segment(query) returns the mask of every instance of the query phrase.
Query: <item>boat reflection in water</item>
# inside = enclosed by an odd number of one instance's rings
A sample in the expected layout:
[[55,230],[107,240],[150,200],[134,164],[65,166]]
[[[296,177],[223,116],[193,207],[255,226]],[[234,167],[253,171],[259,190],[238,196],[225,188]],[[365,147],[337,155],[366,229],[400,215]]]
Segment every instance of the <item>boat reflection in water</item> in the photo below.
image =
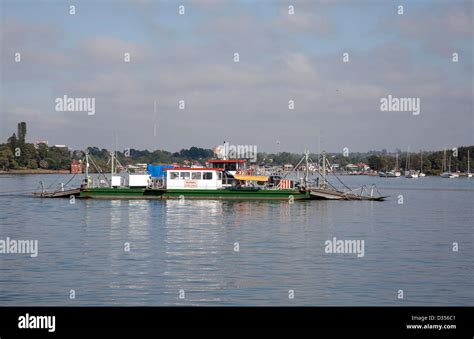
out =
[[222,202],[210,200],[169,200],[162,202],[165,206],[164,217],[164,263],[163,271],[166,290],[169,297],[167,304],[188,304],[222,301],[218,293],[208,293],[211,291],[215,292],[223,289],[225,282],[223,274],[226,268],[221,259],[222,252],[225,251],[225,247],[232,248],[232,241],[226,238],[226,226],[223,221]]
[[[298,277],[283,272],[299,271],[303,265],[294,261],[294,253],[300,253],[298,261],[305,261],[304,248],[300,245],[305,243],[305,235],[314,231],[310,217],[311,204],[293,204],[282,201],[261,202],[247,201],[196,200],[168,200],[163,202],[165,206],[165,246],[164,275],[167,304],[177,305],[201,305],[205,304],[234,305],[245,304],[249,302],[249,298],[256,304],[279,300],[283,303],[288,302],[285,293],[271,287],[275,276],[283,286],[294,284]],[[269,232],[268,226],[269,220],[275,221]],[[268,263],[263,266],[262,261]],[[265,293],[258,292],[265,289]]]

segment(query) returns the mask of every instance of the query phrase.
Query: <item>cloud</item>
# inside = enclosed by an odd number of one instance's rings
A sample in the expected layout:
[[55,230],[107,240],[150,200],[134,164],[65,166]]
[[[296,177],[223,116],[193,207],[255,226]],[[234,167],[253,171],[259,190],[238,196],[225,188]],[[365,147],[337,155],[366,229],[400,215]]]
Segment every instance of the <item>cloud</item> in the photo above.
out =
[[384,30],[395,30],[399,34],[402,41],[407,39],[420,45],[426,51],[442,57],[450,57],[453,52],[466,48],[465,43],[472,43],[474,29],[472,15],[472,2],[459,2],[454,6],[437,2],[428,7],[413,12],[409,12],[401,16],[392,17],[386,21]]
[[150,49],[145,46],[126,41],[122,39],[100,36],[95,37],[89,38],[81,42],[78,48],[78,52],[82,54],[84,58],[89,59],[89,58],[96,62],[98,61],[108,63],[115,61],[120,62],[124,62],[124,53],[130,53],[132,62],[143,62],[150,58],[151,54]]
[[275,26],[279,26],[284,28],[291,32],[305,33],[307,34],[314,33],[324,35],[334,33],[335,28],[327,15],[320,12],[307,12],[300,8],[296,5],[294,14],[290,15],[287,8],[281,9],[279,17],[275,21]]
[[[78,35],[62,45],[64,36],[75,36],[67,29],[60,35],[52,24],[26,22],[23,18],[11,19],[6,24],[11,35],[1,45],[11,51],[20,46],[26,55],[23,63],[15,64],[10,56],[2,59],[2,120],[13,129],[20,118],[31,120],[30,128],[47,138],[79,147],[95,144],[101,146],[110,145],[115,131],[127,147],[177,149],[194,145],[209,147],[226,140],[258,144],[260,149],[272,151],[276,140],[284,139],[285,148],[297,151],[315,144],[315,130],[324,129],[326,150],[338,150],[347,145],[353,150],[400,147],[401,141],[432,149],[448,142],[465,142],[472,139],[472,133],[465,127],[472,123],[472,68],[465,59],[472,55],[472,45],[461,44],[467,37],[465,29],[466,23],[459,9],[435,14],[420,12],[418,20],[428,22],[429,28],[409,26],[418,24],[409,15],[393,26],[363,23],[380,31],[369,39],[370,44],[360,40],[361,48],[350,50],[350,63],[343,63],[340,51],[351,35],[336,25],[339,19],[351,20],[345,2],[336,4],[347,12],[331,11],[330,17],[312,2],[297,3],[294,17],[285,15],[286,5],[237,6],[232,2],[228,5],[200,7],[199,14],[190,9],[182,22],[163,15],[159,19],[143,20],[139,36],[119,30],[112,33],[106,29],[108,21],[98,22],[93,34]],[[382,114],[378,108],[380,97],[389,95],[422,97],[422,114],[416,119],[405,113]],[[54,98],[66,94],[72,96],[96,97],[96,116],[52,111]],[[427,49],[434,35],[462,47],[462,63],[441,63],[426,49],[417,49],[420,43]],[[437,29],[431,16],[440,20],[447,29],[433,33]],[[132,63],[123,62],[124,52],[131,52]],[[186,110],[178,110],[179,99],[186,100]],[[240,52],[241,62],[234,63],[232,54]],[[295,111],[288,110],[289,99],[295,100]],[[424,128],[431,131],[427,136],[420,133]],[[36,26],[43,33],[35,35]],[[152,134],[156,123],[158,134]],[[157,100],[157,113],[152,109]],[[123,18],[136,14],[127,12]],[[162,35],[156,36],[156,26]],[[53,19],[43,18],[42,23]],[[80,25],[72,29],[82,30]]]
[[54,42],[61,36],[60,30],[52,24],[44,23],[30,23],[5,14],[5,17],[2,17],[2,28],[0,31],[0,42],[2,46],[6,47],[9,51],[21,49],[21,47],[25,47],[32,48],[42,46],[46,46],[50,47],[54,46]]
[[194,6],[200,6],[206,8],[214,8],[219,6],[223,6],[229,4],[229,0],[189,0],[190,3]]

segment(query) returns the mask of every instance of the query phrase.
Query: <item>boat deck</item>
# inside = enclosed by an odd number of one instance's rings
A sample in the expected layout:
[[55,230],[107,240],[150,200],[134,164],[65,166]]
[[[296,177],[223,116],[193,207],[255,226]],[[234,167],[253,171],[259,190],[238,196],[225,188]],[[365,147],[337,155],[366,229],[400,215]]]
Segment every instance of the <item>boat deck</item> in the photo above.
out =
[[76,188],[72,189],[64,190],[49,192],[44,192],[34,193],[33,195],[38,197],[47,198],[68,198],[72,196],[78,197],[80,195],[81,189],[79,188]]
[[348,193],[333,190],[329,189],[310,189],[310,195],[312,199],[331,200],[364,200],[377,201],[381,201],[385,200],[388,196],[372,196],[347,192]]

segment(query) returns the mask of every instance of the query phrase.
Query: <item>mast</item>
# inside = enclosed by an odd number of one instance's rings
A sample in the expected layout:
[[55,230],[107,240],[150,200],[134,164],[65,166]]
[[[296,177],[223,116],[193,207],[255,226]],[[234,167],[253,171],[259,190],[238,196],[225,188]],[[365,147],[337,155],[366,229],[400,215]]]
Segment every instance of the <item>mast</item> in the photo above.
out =
[[442,170],[444,173],[446,170],[446,164],[447,166],[446,162],[447,160],[446,157],[446,149],[444,149],[443,157]]
[[406,173],[409,169],[410,163],[410,147],[408,147],[407,154],[406,162],[405,171]]
[[309,151],[305,151],[305,188],[308,187],[309,171],[309,160],[308,162],[309,156]]
[[115,156],[115,152],[110,152],[111,156],[111,174],[110,187],[112,187],[112,181],[113,181],[112,179],[114,175],[114,168]]
[[318,165],[322,164],[321,163],[321,129],[319,129],[318,134]]
[[89,185],[89,170],[88,172],[89,164],[89,154],[88,149],[86,149],[85,154],[85,175],[86,187],[90,186]]
[[326,155],[325,151],[322,152],[323,160],[323,184],[327,183],[326,182]]
[[470,174],[470,153],[468,149],[468,160],[467,169],[467,173]]
[[423,152],[421,150],[420,153],[420,173],[423,173],[423,160],[422,156]]

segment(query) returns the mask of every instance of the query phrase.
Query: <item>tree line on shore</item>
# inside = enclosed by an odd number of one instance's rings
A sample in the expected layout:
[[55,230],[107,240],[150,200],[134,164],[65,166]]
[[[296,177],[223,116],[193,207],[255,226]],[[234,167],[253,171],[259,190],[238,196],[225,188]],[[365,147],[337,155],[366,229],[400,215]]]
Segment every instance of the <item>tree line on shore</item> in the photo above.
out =
[[[341,169],[350,164],[366,163],[373,171],[385,171],[395,169],[396,165],[396,154],[398,154],[399,167],[403,169],[409,155],[410,163],[410,169],[419,170],[423,167],[423,172],[430,174],[438,174],[446,169],[450,162],[452,171],[467,172],[468,150],[473,156],[474,146],[463,146],[455,149],[425,152],[421,153],[411,153],[398,151],[394,153],[390,153],[385,150],[362,153],[328,153],[327,156],[331,163],[338,163]],[[27,126],[25,122],[20,122],[16,131],[6,142],[0,145],[0,170],[30,169],[69,170],[73,160],[83,159],[84,151],[71,151],[63,147],[50,147],[43,143],[35,144],[26,142]],[[193,146],[188,149],[183,149],[178,152],[171,152],[163,150],[157,150],[153,151],[132,149],[116,152],[117,158],[123,166],[139,163],[162,164],[197,162],[204,166],[207,159],[214,157],[213,150]],[[262,165],[272,165],[295,164],[301,159],[302,154],[286,152],[274,153],[262,153],[257,153],[257,164]],[[98,167],[106,171],[110,166],[110,151],[103,148],[89,147],[88,151],[93,157]],[[309,154],[313,161],[317,161],[319,154]],[[469,165],[473,168],[473,159]]]

